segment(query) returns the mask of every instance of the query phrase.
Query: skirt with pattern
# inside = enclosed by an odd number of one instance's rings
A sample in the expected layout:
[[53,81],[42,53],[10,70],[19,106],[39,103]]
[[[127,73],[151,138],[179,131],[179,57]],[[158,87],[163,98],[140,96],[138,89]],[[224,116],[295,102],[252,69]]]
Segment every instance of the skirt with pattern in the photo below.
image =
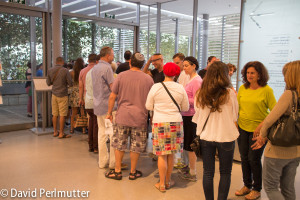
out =
[[152,129],[153,139],[152,138],[153,146],[153,154],[158,155],[165,155],[177,153],[183,151],[183,122],[164,122],[160,123],[153,123]]

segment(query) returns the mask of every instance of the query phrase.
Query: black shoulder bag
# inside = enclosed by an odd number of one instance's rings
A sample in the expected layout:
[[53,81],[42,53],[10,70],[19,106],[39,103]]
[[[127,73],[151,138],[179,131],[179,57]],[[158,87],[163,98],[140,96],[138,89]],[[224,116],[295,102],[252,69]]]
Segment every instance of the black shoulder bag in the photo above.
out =
[[[191,148],[195,153],[197,157],[201,157],[201,140],[199,135],[197,136],[196,136],[190,145]],[[201,132],[203,132],[204,129],[206,125],[208,120],[211,113],[212,112],[210,112],[206,120]]]
[[298,105],[299,101],[298,100],[298,96],[297,92],[292,90],[293,105],[292,106],[290,115],[287,115],[283,114],[268,130],[267,138],[269,139],[272,145],[286,147],[290,147],[300,145],[300,113],[298,110]]
[[161,82],[161,83],[165,89],[172,100],[177,107],[179,111],[180,113],[181,111],[179,105],[177,103],[167,88],[163,82]]

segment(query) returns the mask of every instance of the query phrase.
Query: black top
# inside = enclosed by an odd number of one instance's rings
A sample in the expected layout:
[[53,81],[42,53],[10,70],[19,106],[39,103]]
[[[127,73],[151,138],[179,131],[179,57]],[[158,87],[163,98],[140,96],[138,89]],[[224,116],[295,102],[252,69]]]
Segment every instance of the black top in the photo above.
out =
[[165,77],[163,71],[160,72],[156,69],[150,71],[152,75],[154,83],[156,83],[163,82]]
[[118,67],[116,71],[116,74],[118,74],[124,71],[126,71],[130,69],[129,62],[124,62],[126,63],[121,63]]
[[205,77],[207,70],[205,69],[203,69],[199,71],[198,74],[202,79]]
[[[31,73],[28,72],[28,68],[25,73],[25,76],[26,80],[28,80],[27,77],[27,76],[31,76]],[[28,87],[31,86],[31,81],[30,81],[26,81],[25,86],[26,89]]]

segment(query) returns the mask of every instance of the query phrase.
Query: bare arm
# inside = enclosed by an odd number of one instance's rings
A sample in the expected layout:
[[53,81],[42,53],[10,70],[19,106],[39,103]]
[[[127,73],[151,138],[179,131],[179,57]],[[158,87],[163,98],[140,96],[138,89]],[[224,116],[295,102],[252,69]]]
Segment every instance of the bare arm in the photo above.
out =
[[152,58],[151,56],[145,65],[143,69],[143,72],[147,74],[152,76],[151,72],[149,71],[149,67],[151,63]]
[[112,113],[116,98],[117,98],[117,94],[116,94],[112,92],[111,93],[109,97],[108,106],[108,112],[106,118],[106,119],[110,119],[111,121],[112,122],[113,122],[113,118]]
[[84,91],[83,93],[84,90],[83,87],[83,83],[80,79],[79,81],[79,97],[80,101],[79,99],[79,105],[84,105],[84,100],[83,95]]

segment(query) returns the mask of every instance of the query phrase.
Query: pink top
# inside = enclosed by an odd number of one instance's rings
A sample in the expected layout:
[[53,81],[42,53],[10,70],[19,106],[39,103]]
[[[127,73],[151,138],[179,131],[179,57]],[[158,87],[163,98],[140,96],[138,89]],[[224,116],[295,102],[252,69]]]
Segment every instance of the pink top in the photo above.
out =
[[90,64],[85,68],[80,71],[79,78],[79,82],[82,82],[83,84],[84,92],[83,96],[85,97],[86,93],[86,82],[85,84],[86,80],[86,76],[87,74],[95,65],[96,64],[92,63]]
[[181,112],[182,116],[193,116],[195,114],[194,103],[194,98],[197,91],[201,86],[202,82],[202,78],[198,75],[197,75],[193,78],[186,84],[185,89],[186,92],[188,97],[190,107],[188,111],[186,112]]

